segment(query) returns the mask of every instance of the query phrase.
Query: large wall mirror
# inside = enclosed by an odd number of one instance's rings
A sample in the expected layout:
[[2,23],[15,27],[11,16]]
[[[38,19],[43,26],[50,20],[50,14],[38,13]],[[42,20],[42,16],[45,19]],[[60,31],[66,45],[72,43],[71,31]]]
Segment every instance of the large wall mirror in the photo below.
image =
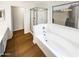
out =
[[78,28],[78,21],[79,13],[78,15],[79,11],[79,7],[78,2],[71,2],[73,3],[68,3],[54,6],[52,6],[52,23],[53,23],[66,26],[74,28]]

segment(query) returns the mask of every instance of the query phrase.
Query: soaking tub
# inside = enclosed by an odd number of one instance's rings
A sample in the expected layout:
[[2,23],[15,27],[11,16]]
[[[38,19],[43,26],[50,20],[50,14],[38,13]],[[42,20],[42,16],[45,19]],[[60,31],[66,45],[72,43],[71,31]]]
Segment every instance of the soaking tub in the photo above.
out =
[[79,55],[79,30],[77,29],[67,27],[55,24],[40,24],[33,27],[33,43],[38,45],[42,51],[43,51],[46,56],[51,57],[56,57],[54,56],[61,57],[78,57]]

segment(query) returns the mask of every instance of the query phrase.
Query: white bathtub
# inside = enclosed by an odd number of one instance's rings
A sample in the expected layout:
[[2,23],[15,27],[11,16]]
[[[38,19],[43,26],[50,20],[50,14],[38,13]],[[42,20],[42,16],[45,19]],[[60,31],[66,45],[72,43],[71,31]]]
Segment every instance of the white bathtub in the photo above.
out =
[[[55,24],[40,24],[33,27],[33,32],[34,38],[33,42],[37,44],[41,49],[44,53],[45,55],[51,57],[49,56],[53,57],[51,56],[64,57],[79,57],[79,30],[72,28],[67,27]],[[45,27],[45,29],[42,28]],[[45,33],[45,37],[44,35]]]

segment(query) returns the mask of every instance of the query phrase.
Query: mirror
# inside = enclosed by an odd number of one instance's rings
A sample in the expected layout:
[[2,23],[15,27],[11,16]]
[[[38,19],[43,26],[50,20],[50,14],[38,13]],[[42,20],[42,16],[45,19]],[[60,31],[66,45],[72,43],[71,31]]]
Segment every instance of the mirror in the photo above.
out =
[[53,23],[66,26],[74,28],[78,28],[78,2],[72,2],[74,3],[60,4],[62,5],[53,6],[52,9],[53,9],[52,12],[53,17],[52,18],[52,23]]
[[5,18],[5,10],[4,9],[0,9],[0,20],[4,20]]
[[0,19],[2,16],[2,11],[0,11]]

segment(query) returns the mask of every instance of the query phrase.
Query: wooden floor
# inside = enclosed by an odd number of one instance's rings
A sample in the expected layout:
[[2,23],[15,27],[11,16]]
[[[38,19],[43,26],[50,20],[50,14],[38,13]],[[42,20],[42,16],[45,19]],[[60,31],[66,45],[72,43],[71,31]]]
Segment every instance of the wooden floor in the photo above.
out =
[[33,44],[32,40],[33,40],[32,34],[28,33],[29,34],[25,34],[24,35],[23,30],[19,30],[21,31],[17,31],[13,33],[13,38],[9,40],[8,40],[6,49],[5,54],[4,56],[8,56],[19,57],[24,57],[22,56],[27,57],[45,57],[45,56],[38,46]]

